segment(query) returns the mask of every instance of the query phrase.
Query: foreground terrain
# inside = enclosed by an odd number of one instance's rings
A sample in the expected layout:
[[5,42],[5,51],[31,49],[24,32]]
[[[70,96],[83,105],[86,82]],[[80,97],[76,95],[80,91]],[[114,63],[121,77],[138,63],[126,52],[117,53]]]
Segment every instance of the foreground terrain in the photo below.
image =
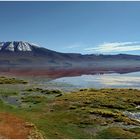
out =
[[[134,89],[81,89],[81,90],[69,93],[63,93],[65,92],[54,89],[50,90],[41,88],[36,85],[36,87],[28,86],[28,82],[14,78],[0,77],[0,84],[3,86],[0,86],[0,138],[80,138],[140,138],[140,90]],[[14,88],[11,88],[11,85],[14,85]],[[8,88],[3,88],[6,86]]]

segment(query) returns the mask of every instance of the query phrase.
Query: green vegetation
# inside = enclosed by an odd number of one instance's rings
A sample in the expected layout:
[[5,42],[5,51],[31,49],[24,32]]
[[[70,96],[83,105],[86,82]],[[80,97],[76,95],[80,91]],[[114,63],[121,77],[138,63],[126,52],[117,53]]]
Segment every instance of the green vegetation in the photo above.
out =
[[15,96],[19,94],[19,92],[14,90],[8,89],[0,89],[0,96],[6,96],[4,97],[9,96]]
[[25,91],[32,92],[39,92],[45,94],[61,94],[63,93],[59,90],[51,90],[38,88],[28,88],[30,89],[26,89]]
[[125,129],[118,127],[112,127],[108,128],[100,132],[99,133],[96,137],[100,139],[112,139],[110,138],[117,139],[139,139],[140,137],[140,130],[137,134],[137,132],[133,131],[130,129]]
[[[140,122],[136,120],[132,119],[125,115],[124,116],[124,111],[138,112],[140,111],[137,105],[140,105],[140,90],[132,89],[99,89],[101,90],[93,89],[81,89],[80,91],[62,94],[62,92],[57,90],[50,90],[38,88],[31,88],[23,91],[28,92],[32,94],[26,94],[21,96],[21,106],[12,106],[7,104],[0,100],[0,112],[8,112],[21,117],[29,122],[34,123],[44,136],[46,138],[80,138],[125,138],[140,138]],[[51,98],[49,98],[48,95],[55,95]],[[26,107],[24,106],[26,103]],[[130,126],[132,127],[130,130]]]
[[46,100],[46,97],[42,96],[24,96],[26,97],[22,97],[21,101],[22,99],[22,103],[23,102],[36,104],[40,103]]
[[27,84],[29,82],[26,82],[26,81],[14,78],[9,78],[2,76],[0,78],[0,84]]
[[99,89],[101,90],[93,89],[84,89],[77,92],[76,92],[72,94],[63,96],[63,98],[67,98],[68,95],[68,99],[72,101],[71,102],[75,103],[77,99],[78,101],[80,106],[94,108],[105,108],[119,110],[136,110],[136,106],[139,105],[140,101],[140,91],[135,89],[134,90],[130,89]]

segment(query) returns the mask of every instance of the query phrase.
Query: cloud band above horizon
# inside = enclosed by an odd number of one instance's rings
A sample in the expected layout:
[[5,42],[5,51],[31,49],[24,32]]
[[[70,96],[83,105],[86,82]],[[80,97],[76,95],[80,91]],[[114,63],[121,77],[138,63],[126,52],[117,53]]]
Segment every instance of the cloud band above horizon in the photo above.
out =
[[84,50],[87,52],[102,53],[106,54],[109,53],[118,53],[127,52],[136,51],[140,50],[140,42],[113,42],[111,43],[105,43],[101,44],[96,47],[85,48]]

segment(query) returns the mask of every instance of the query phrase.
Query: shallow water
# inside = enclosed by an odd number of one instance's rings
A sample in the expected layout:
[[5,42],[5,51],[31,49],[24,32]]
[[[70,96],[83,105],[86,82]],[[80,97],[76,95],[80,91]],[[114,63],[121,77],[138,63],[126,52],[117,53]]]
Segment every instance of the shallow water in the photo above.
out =
[[36,85],[45,88],[55,88],[65,90],[69,90],[83,88],[140,88],[140,69],[134,68],[132,69],[130,68],[114,70],[101,70],[95,69],[69,68],[70,69],[62,68],[31,68],[9,67],[4,69],[1,68],[0,73],[0,75],[15,76],[19,78],[27,80],[30,84],[29,86]]
[[[23,79],[26,81],[28,81],[28,85],[27,83],[26,87],[32,87],[36,86],[41,88],[54,89],[58,89],[66,91],[72,91],[81,88],[135,88],[139,89],[140,87],[140,72],[134,72],[126,73],[126,72],[121,74],[119,73],[115,73],[115,71],[97,71],[99,72],[92,70],[80,70],[82,71],[75,69],[68,69],[48,70],[38,71],[40,70],[33,70],[35,71],[35,75],[28,74],[28,70],[24,72],[21,68],[17,73],[17,70],[14,74],[13,70],[7,73],[6,72],[2,73],[0,73],[0,75],[5,75],[18,78]],[[25,88],[25,84],[23,87],[19,87],[21,88]],[[15,74],[16,72],[16,76]],[[18,72],[18,76],[17,74]],[[1,84],[0,86],[1,88]]]
[[120,74],[115,73],[109,74],[102,74],[90,75],[86,75],[70,77],[64,77],[53,80],[49,83],[59,83],[59,85],[71,85],[71,87],[82,88],[135,88],[139,89],[140,87],[140,72],[132,72],[134,73]]
[[12,105],[19,106],[20,104],[21,103],[17,100],[19,99],[18,96],[6,96],[8,97],[4,96],[0,96],[0,100],[1,99],[5,102]]
[[129,117],[129,118],[134,119],[138,121],[140,121],[140,112],[131,112],[125,111],[124,114]]

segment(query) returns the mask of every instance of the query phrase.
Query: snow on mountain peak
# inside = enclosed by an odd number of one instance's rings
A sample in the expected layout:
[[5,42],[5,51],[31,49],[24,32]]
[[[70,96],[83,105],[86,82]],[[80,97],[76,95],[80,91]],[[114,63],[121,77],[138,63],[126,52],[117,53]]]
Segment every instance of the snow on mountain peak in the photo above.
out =
[[10,42],[0,42],[0,51],[4,50],[5,51],[13,51],[11,52],[18,51],[23,51],[24,52],[29,51],[27,52],[32,51],[33,46],[34,47],[39,47],[39,46],[32,43],[25,42],[21,41],[12,41]]

